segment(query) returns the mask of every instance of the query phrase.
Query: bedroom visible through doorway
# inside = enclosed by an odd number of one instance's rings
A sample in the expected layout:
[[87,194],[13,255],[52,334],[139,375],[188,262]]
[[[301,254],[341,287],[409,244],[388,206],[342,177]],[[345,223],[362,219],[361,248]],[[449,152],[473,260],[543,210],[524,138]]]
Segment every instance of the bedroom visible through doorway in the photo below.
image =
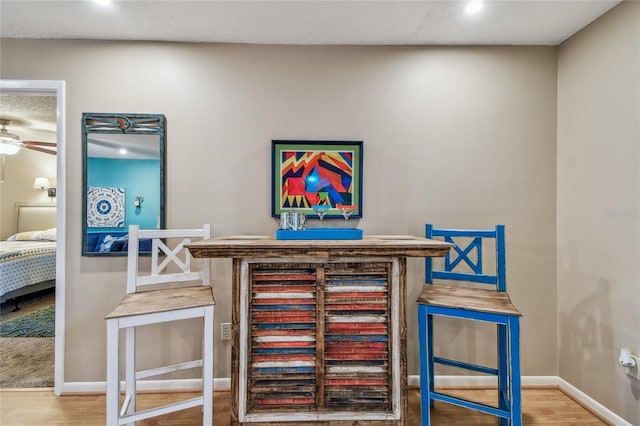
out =
[[0,210],[0,274],[3,278],[0,289],[0,388],[54,387],[55,290],[56,276],[57,103],[55,93],[7,93],[3,91],[0,97],[0,123],[2,127],[2,139],[0,143]]
[[[5,241],[19,233],[17,206],[22,204],[55,207],[55,226],[36,230],[42,233],[33,240],[48,240],[55,244],[54,255],[55,268],[54,287],[47,283],[48,278],[36,278],[35,283],[40,283],[21,294],[19,289],[10,289],[23,299],[19,304],[20,308],[15,319],[6,318],[4,306],[0,315],[3,324],[1,333],[19,333],[26,337],[0,337],[0,345],[7,339],[48,339],[46,345],[40,340],[41,345],[53,359],[54,379],[54,394],[61,395],[64,382],[65,265],[66,197],[65,143],[66,137],[65,82],[57,80],[4,80],[0,81],[0,94],[3,100],[10,100],[17,105],[12,109],[4,108],[9,104],[3,103],[0,113],[1,124],[5,124],[9,139],[3,137],[4,148],[8,146],[7,141],[20,149],[17,153],[26,164],[19,161],[3,148],[0,155],[1,172],[0,199],[3,208],[0,217],[0,240]],[[48,112],[39,115],[36,105],[44,102],[50,106]],[[31,243],[28,231],[24,238],[15,238]],[[34,324],[37,331],[23,331]],[[42,304],[29,307],[38,298]],[[9,154],[14,158],[8,161]],[[54,237],[50,237],[52,230]]]

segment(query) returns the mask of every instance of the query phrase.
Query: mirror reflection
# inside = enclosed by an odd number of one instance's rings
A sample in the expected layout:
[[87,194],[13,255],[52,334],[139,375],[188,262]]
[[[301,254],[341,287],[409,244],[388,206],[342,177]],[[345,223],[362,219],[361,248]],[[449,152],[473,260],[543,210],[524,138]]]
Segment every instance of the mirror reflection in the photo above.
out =
[[[82,121],[83,137],[83,232],[82,255],[87,256],[125,256],[128,250],[127,228],[134,223],[142,229],[165,228],[164,203],[165,116],[158,114],[118,114],[84,113]],[[141,250],[146,253],[151,251],[150,242],[141,241]]]

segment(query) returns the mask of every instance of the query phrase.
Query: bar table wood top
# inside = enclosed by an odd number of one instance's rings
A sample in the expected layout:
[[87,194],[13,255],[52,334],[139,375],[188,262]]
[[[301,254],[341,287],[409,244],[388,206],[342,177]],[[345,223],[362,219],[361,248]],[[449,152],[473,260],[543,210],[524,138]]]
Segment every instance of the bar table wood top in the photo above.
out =
[[420,237],[383,235],[367,236],[360,240],[280,240],[266,236],[226,236],[186,245],[194,257],[231,258],[233,262],[232,303],[232,320],[231,425],[301,424],[348,425],[364,422],[369,425],[407,425],[406,317],[406,257],[441,257],[447,254],[452,244]]
[[225,236],[186,245],[194,257],[232,258],[273,257],[277,258],[288,257],[337,257],[354,255],[420,257],[443,257],[453,245],[441,241],[406,235],[382,235],[378,236],[366,236],[359,240],[277,240],[273,237],[267,236]]

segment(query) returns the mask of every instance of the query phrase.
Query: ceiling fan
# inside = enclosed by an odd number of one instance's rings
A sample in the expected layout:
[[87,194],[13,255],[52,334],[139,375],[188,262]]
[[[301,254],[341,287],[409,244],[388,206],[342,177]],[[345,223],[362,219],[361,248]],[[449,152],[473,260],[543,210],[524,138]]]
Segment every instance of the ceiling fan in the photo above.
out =
[[14,155],[21,149],[28,149],[52,155],[57,155],[57,151],[55,149],[57,143],[36,141],[21,141],[19,136],[9,132],[9,131],[5,128],[11,124],[11,120],[4,119],[0,119],[0,154]]

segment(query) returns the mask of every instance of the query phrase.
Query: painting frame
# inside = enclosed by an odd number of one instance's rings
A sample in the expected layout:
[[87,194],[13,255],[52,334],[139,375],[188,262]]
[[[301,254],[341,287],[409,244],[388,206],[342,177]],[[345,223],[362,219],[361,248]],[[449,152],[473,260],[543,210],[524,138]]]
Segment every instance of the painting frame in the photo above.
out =
[[362,196],[363,180],[363,141],[284,140],[274,139],[272,143],[272,179],[271,183],[272,197],[272,217],[278,218],[282,212],[294,211],[304,213],[312,217],[317,216],[310,206],[316,204],[329,204],[330,208],[324,218],[344,218],[336,204],[354,205],[356,207],[350,218],[363,218],[363,200]]

